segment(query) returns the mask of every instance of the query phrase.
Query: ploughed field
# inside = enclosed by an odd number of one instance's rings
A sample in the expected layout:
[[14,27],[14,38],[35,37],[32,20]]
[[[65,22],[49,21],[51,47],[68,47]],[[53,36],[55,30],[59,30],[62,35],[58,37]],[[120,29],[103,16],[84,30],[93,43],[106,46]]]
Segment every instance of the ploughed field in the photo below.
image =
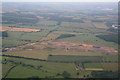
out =
[[30,32],[35,32],[40,31],[42,30],[36,29],[25,28],[21,28],[11,27],[2,27],[2,30],[0,31],[17,31]]

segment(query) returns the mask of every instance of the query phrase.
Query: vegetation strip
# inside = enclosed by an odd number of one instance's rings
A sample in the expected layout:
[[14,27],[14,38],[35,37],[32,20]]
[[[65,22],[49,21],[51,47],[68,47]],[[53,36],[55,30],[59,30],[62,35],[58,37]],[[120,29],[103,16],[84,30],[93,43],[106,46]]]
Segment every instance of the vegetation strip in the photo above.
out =
[[29,58],[25,57],[17,56],[5,55],[0,55],[1,56],[9,57],[20,58],[32,60],[41,61],[47,61],[42,59]]

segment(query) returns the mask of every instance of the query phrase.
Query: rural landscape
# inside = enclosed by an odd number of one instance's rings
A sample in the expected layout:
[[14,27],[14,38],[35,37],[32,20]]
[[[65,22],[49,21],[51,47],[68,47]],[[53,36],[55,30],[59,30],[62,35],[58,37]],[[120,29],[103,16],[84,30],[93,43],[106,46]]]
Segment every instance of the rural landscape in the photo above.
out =
[[118,39],[119,39],[118,34],[119,30],[118,29],[118,21],[117,16],[118,10],[117,3],[79,3],[61,3],[63,2],[40,3],[32,2],[28,3],[18,2],[20,3],[14,2],[6,2],[2,4],[2,11],[0,11],[0,16],[2,16],[2,21],[0,21],[2,24],[0,32],[1,36],[0,35],[0,40],[2,41],[0,50],[2,58],[2,78],[59,78],[118,78],[118,48],[119,44]]

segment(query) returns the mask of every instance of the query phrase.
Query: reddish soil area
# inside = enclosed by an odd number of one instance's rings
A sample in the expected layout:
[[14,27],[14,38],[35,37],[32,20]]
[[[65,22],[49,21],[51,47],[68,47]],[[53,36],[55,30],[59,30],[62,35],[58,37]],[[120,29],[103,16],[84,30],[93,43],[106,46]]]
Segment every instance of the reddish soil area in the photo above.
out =
[[40,31],[42,30],[36,29],[25,28],[21,28],[9,27],[2,27],[2,30],[0,30],[1,31],[18,31],[31,32],[35,32]]
[[43,47],[44,45],[44,48],[48,48],[46,47],[57,49],[55,50],[60,50],[68,52],[95,52],[110,53],[118,53],[117,49],[110,47],[100,46],[98,45],[86,44],[82,42],[70,41],[64,41],[50,40],[52,41],[47,41],[34,43],[30,43],[25,45],[14,48],[11,48],[7,50],[10,51],[20,50],[24,49],[26,47],[30,46],[39,45],[39,47]]
[[49,41],[38,43],[41,44],[46,45],[50,45],[51,47],[65,49],[66,51],[70,51],[81,52],[86,52],[90,51],[95,52],[102,52],[113,53],[117,53],[117,50],[111,47],[99,46],[100,45],[86,44],[81,42],[71,41],[57,41],[53,40],[55,41]]

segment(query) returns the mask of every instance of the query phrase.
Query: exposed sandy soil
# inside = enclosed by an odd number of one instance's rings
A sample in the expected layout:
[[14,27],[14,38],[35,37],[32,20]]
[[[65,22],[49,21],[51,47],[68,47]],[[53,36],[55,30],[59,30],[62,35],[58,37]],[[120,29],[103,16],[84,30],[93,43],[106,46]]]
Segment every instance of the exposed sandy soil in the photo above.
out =
[[21,28],[9,27],[2,27],[2,29],[0,31],[18,31],[31,32],[35,32],[40,31],[42,30],[36,29],[25,28]]
[[108,26],[107,26],[103,23],[96,23],[98,22],[94,23],[94,24],[96,27],[97,28],[108,28]]

